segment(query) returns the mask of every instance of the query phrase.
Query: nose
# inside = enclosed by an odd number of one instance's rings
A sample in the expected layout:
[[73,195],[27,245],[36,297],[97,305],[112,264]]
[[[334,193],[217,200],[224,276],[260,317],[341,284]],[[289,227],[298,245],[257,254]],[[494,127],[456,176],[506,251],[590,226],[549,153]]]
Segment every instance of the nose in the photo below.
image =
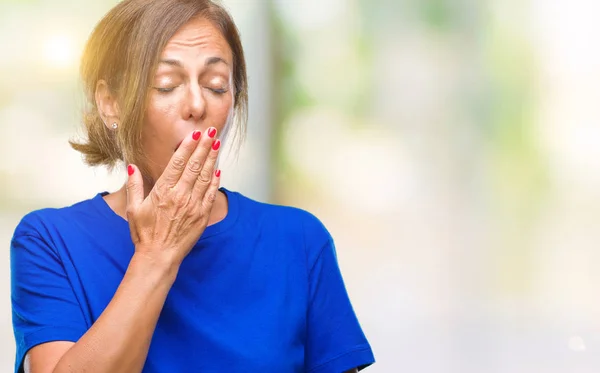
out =
[[183,116],[185,120],[192,120],[196,122],[200,121],[205,116],[206,108],[206,104],[201,87],[197,84],[190,84],[190,85],[186,93],[185,101],[184,105]]

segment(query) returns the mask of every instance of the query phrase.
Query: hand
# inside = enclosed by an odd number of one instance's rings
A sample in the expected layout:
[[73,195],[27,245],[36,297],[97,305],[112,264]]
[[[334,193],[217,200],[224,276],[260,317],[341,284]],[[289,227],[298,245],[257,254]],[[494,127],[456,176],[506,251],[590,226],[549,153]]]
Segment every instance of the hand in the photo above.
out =
[[220,180],[220,172],[214,170],[221,141],[212,139],[216,136],[216,129],[210,128],[205,134],[195,131],[184,139],[172,157],[168,165],[146,198],[144,198],[143,178],[138,168],[134,165],[128,165],[129,178],[127,184],[127,215],[132,239],[135,246],[136,254],[142,254],[154,261],[178,266],[189,252],[206,228],[212,207],[218,191]]

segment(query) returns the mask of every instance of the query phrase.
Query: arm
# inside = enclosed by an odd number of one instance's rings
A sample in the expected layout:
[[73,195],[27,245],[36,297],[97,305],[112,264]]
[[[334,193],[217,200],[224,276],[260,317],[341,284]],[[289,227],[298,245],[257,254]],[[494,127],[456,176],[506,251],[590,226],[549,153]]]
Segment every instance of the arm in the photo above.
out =
[[[219,188],[220,174],[213,173],[219,150],[212,147],[214,140],[207,136],[200,141],[200,131],[194,131],[182,143],[175,153],[169,164],[148,195],[144,196],[143,178],[139,170],[131,164],[128,168],[129,178],[127,184],[127,218],[135,252],[123,279],[110,303],[93,325],[75,343],[63,342],[55,333],[51,342],[33,347],[27,354],[25,367],[28,373],[66,373],[70,372],[119,373],[137,373],[143,369],[154,330],[168,293],[175,280],[179,266],[207,226],[211,209]],[[37,310],[59,297],[50,294],[50,301],[43,295],[30,300]],[[59,330],[58,334],[66,332],[50,318],[37,325],[37,331],[54,328]],[[28,276],[20,276],[16,284],[32,285]],[[63,308],[48,308],[59,315]],[[33,323],[26,319],[22,322],[28,326]],[[14,269],[23,268],[15,262]],[[36,253],[32,253],[33,260],[37,259]],[[71,307],[77,301],[70,300]],[[63,288],[69,287],[62,281]]]
[[114,297],[100,317],[77,343],[67,342],[52,342],[36,346],[28,353],[25,362],[25,372],[32,373],[85,371],[104,372],[138,372],[142,370],[157,321],[168,292],[176,276],[176,270],[169,269],[166,265],[151,262],[148,258],[135,255]]
[[374,357],[370,346],[363,332],[348,296],[337,260],[335,249],[332,239],[329,237],[326,244],[318,250],[311,251],[309,258],[309,300],[307,316],[307,349],[306,358],[308,371],[312,373],[357,372],[374,363]]

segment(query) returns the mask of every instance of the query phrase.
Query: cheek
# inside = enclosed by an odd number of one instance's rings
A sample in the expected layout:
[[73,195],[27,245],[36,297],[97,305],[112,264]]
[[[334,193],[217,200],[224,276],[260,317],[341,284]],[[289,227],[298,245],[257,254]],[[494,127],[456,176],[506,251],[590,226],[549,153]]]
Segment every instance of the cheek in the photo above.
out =
[[176,119],[178,112],[178,103],[179,101],[175,95],[171,97],[165,96],[161,96],[157,94],[152,94],[149,101],[146,113],[146,123],[149,128],[145,128],[145,130],[156,131],[164,130],[164,123],[173,123]]
[[230,95],[225,95],[225,96],[213,99],[209,108],[209,113],[212,117],[210,121],[211,125],[215,127],[220,133],[227,123],[227,121],[232,113],[233,105],[233,99]]
[[177,122],[178,109],[176,100],[169,100],[165,97],[161,97],[157,95],[151,95],[146,112],[142,133],[142,142],[145,154],[154,162],[162,165],[164,157],[168,161],[171,155],[170,139],[176,135],[173,132],[173,125],[169,125]]

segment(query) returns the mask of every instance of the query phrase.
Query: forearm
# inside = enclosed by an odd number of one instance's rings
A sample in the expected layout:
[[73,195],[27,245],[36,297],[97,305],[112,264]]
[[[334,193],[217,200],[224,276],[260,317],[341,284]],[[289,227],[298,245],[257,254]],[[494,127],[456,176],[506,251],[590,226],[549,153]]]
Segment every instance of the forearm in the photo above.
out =
[[53,373],[91,372],[130,373],[141,372],[145,362],[154,330],[167,295],[176,277],[177,268],[163,265],[136,254],[131,261],[124,277],[113,298],[96,322],[92,326],[62,357],[55,368]]

